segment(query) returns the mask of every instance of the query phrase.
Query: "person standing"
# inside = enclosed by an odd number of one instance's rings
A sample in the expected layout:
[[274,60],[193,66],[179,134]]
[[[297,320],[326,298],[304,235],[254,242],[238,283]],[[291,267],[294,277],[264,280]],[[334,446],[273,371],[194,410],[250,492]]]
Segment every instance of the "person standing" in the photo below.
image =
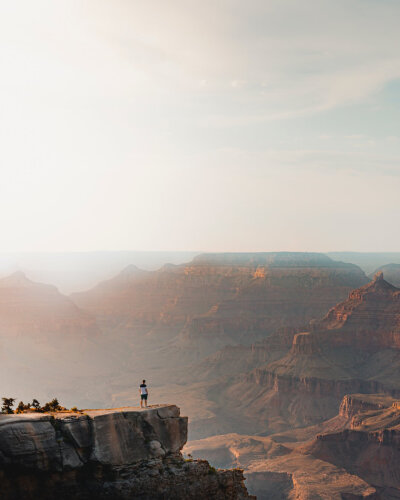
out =
[[148,391],[147,387],[146,382],[144,379],[143,381],[139,388],[139,392],[141,397],[140,404],[141,408],[143,408],[143,403],[144,401],[144,406],[147,407]]

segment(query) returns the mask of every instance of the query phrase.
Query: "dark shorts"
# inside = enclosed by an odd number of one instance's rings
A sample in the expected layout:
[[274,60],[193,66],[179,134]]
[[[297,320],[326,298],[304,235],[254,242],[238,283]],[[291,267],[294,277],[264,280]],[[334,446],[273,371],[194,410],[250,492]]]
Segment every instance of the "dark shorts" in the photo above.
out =
[[147,400],[148,395],[146,394],[141,394],[141,400]]

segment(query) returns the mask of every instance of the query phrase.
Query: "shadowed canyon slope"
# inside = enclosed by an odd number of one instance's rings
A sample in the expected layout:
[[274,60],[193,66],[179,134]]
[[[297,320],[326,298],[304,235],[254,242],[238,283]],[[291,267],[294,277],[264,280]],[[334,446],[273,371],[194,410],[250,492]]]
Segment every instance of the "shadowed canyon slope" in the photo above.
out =
[[[243,415],[243,420],[251,421],[256,432],[271,433],[293,426],[301,426],[313,424],[333,416],[340,400],[345,394],[354,392],[369,393],[379,392],[400,397],[400,290],[385,281],[379,273],[372,282],[350,293],[348,299],[330,310],[322,320],[312,322],[308,332],[295,334],[291,348],[286,355],[252,371],[219,384],[220,403],[224,413],[231,411],[233,416]],[[216,398],[216,387],[210,386],[210,396]],[[243,427],[229,429],[243,432]]]
[[185,453],[190,453],[196,458],[207,456],[213,465],[221,467],[230,467],[234,466],[244,468],[249,492],[256,495],[259,500],[311,499],[338,500],[349,499],[392,500],[400,498],[400,479],[399,470],[400,456],[398,448],[399,436],[400,402],[388,396],[355,394],[344,396],[338,414],[331,419],[314,426],[271,435],[267,437],[233,434],[215,436],[200,440],[189,442],[185,449]]

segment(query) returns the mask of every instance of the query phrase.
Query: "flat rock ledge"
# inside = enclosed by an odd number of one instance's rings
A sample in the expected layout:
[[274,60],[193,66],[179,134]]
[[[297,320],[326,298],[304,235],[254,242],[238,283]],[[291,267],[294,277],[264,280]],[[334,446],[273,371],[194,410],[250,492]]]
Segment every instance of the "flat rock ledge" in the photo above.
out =
[[81,499],[101,498],[116,499],[198,499],[202,498],[229,499],[251,498],[246,492],[242,470],[215,470],[205,461],[185,461],[180,452],[187,440],[188,418],[180,416],[180,409],[174,405],[158,405],[144,409],[130,407],[100,410],[85,410],[75,413],[70,412],[49,414],[31,413],[16,415],[0,415],[0,487],[2,500],[70,498]]

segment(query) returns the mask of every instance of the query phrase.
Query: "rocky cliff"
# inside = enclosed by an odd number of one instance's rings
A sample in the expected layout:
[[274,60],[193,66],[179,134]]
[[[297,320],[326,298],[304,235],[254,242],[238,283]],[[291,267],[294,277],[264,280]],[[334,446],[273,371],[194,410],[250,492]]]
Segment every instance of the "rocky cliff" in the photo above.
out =
[[171,404],[142,410],[130,408],[107,410],[88,410],[82,413],[0,415],[0,480],[1,496],[2,500],[72,498],[81,499],[102,498],[125,499],[135,498],[146,499],[203,499],[250,499],[244,486],[244,479],[241,470],[215,470],[205,461],[184,460],[179,452],[187,440],[187,417],[181,417],[179,409]]
[[[278,359],[264,352],[266,362],[264,366],[254,357],[258,367],[248,373],[239,375],[234,379],[220,382],[209,389],[210,399],[221,406],[214,411],[220,421],[228,411],[231,417],[226,423],[224,432],[244,432],[249,420],[257,432],[268,433],[277,432],[289,427],[312,425],[333,417],[343,396],[350,393],[370,394],[379,393],[400,398],[400,290],[385,281],[379,273],[370,283],[350,292],[348,298],[333,308],[319,321],[313,321],[307,331],[292,334],[292,347]],[[200,431],[195,437],[201,437]]]
[[332,346],[350,346],[354,348],[373,351],[377,349],[394,348],[400,348],[400,290],[385,280],[382,272],[378,272],[370,283],[351,292],[347,300],[332,308],[322,320],[312,325],[314,336],[319,337],[321,342],[328,343]]
[[146,334],[157,340],[158,345],[174,337],[176,348],[194,361],[199,357],[203,357],[226,345],[241,343],[249,345],[268,336],[277,328],[297,326],[323,314],[327,309],[344,298],[350,290],[368,282],[365,274],[355,266],[334,261],[321,254],[296,253],[260,254],[204,254],[187,264],[178,266],[167,265],[158,271],[150,272],[141,271],[131,266],[112,279],[102,283],[87,292],[72,295],[72,300],[80,307],[94,315],[105,329],[117,327],[120,335],[125,334],[139,341]]
[[398,401],[379,395],[370,396],[352,395],[344,399],[341,406],[341,411],[353,416],[346,428],[338,431],[318,434],[313,441],[302,448],[302,453],[310,454],[316,458],[344,468],[351,473],[356,475],[375,487],[379,493],[382,499],[400,498],[400,476],[399,472],[400,454],[399,448],[400,442],[400,406]]

